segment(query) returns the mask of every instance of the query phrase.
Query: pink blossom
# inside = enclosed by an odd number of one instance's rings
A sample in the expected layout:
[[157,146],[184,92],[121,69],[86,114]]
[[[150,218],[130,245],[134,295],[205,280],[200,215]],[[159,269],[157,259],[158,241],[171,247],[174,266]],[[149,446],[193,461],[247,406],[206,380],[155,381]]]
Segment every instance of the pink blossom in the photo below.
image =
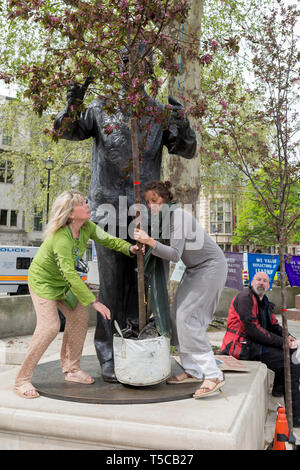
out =
[[222,100],[220,100],[219,103],[219,105],[220,103],[225,110],[228,106],[228,103]]
[[115,130],[118,129],[118,125],[114,124],[108,124],[105,128],[105,133],[109,135]]
[[124,9],[128,7],[129,3],[129,1],[127,0],[121,0],[120,3],[120,8]]
[[211,62],[213,57],[212,56],[211,54],[206,54],[201,57],[200,58],[200,63],[205,64],[207,64]]
[[129,94],[128,97],[128,98],[131,104],[132,102],[132,105],[135,101],[135,96],[133,94]]

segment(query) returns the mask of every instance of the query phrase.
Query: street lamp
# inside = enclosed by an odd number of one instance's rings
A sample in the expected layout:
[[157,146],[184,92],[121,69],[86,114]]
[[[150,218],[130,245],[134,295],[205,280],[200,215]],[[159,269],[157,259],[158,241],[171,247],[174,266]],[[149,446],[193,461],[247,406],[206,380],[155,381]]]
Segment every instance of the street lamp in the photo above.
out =
[[44,162],[46,168],[48,172],[47,191],[47,197],[46,216],[46,222],[48,223],[49,205],[49,198],[50,180],[50,173],[54,166],[54,162],[49,156]]
[[216,226],[215,231],[215,241],[217,245],[218,243],[218,235],[219,231],[218,226]]

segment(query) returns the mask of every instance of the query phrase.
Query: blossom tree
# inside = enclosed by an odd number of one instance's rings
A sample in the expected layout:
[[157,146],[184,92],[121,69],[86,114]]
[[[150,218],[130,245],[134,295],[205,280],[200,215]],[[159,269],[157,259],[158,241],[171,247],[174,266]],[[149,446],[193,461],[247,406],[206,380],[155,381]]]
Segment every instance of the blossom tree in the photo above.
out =
[[243,35],[246,41],[251,61],[252,84],[248,88],[240,82],[215,83],[212,91],[207,90],[207,100],[208,104],[201,151],[203,156],[218,161],[222,164],[227,163],[241,172],[251,184],[261,205],[264,209],[279,249],[280,261],[281,304],[284,347],[287,414],[290,429],[292,429],[292,419],[290,365],[286,311],[286,297],[285,248],[300,219],[299,206],[290,204],[293,187],[300,182],[300,165],[298,149],[299,143],[299,112],[296,105],[299,101],[299,88],[300,54],[296,31],[300,10],[295,6],[286,6],[284,1],[278,0],[269,10],[262,11],[257,23],[246,24]]
[[[8,0],[8,18],[13,29],[19,24],[30,25],[36,32],[36,36],[31,33],[31,37],[36,47],[38,37],[38,47],[34,49],[28,44],[27,62],[11,57],[10,67],[2,67],[1,77],[7,82],[15,78],[23,87],[23,96],[31,100],[35,111],[41,115],[53,107],[61,97],[62,90],[66,90],[75,83],[80,84],[83,93],[88,87],[87,96],[103,98],[105,93],[105,101],[108,113],[118,108],[130,110],[130,125],[133,157],[128,169],[133,171],[135,203],[140,205],[141,199],[139,181],[139,164],[148,133],[151,133],[151,128],[145,124],[145,128],[141,129],[140,125],[143,116],[150,114],[156,121],[167,124],[172,112],[172,104],[162,108],[155,105],[150,108],[143,96],[142,89],[146,84],[150,93],[155,99],[163,83],[160,77],[177,74],[176,52],[179,46],[177,37],[171,38],[168,28],[171,22],[184,22],[189,10],[189,0],[60,0],[56,2],[45,0]],[[141,253],[138,257],[138,273],[140,328],[145,324],[144,283],[143,258]],[[191,36],[188,48],[189,60],[199,60],[198,53],[197,40]],[[190,104],[188,111],[196,116],[202,116],[202,108],[196,100]],[[82,108],[82,103],[73,102],[70,119],[75,121]],[[45,130],[53,139],[58,140],[64,129],[55,132],[54,128]],[[112,132],[114,123],[108,123],[105,130],[108,134]],[[138,125],[143,137],[142,142],[138,143]],[[126,94],[121,93],[123,86],[126,90]],[[138,212],[137,223],[141,223]]]

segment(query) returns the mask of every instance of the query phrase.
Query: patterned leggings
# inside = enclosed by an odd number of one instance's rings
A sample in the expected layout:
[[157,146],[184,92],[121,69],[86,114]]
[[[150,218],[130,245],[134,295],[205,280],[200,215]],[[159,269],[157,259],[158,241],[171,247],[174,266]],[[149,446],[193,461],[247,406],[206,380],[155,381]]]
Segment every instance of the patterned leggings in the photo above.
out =
[[40,359],[50,344],[56,337],[60,329],[60,321],[57,308],[59,308],[66,318],[66,322],[61,351],[61,361],[63,373],[76,371],[80,369],[80,358],[82,354],[83,347],[87,332],[89,315],[87,308],[82,306],[79,302],[74,310],[70,310],[63,302],[41,298],[30,289],[31,298],[36,312],[37,320],[36,326],[27,355],[15,380],[15,386],[20,386],[31,381],[34,370]]

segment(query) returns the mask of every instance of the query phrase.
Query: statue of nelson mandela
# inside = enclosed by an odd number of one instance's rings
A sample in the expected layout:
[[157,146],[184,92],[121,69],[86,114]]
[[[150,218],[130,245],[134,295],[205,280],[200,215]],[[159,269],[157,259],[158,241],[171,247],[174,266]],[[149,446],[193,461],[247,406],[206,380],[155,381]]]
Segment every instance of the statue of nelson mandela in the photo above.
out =
[[[127,198],[127,209],[134,203],[133,174],[126,174],[125,169],[132,158],[130,129],[128,125],[131,112],[118,109],[112,114],[106,111],[104,100],[94,99],[87,108],[79,113],[76,119],[70,122],[71,110],[78,104],[82,105],[88,82],[82,86],[75,83],[67,93],[67,106],[55,117],[54,128],[62,131],[62,138],[77,141],[93,138],[89,200],[92,221],[104,227],[106,214],[99,207],[110,203],[116,210],[116,229],[114,235],[124,238],[124,208],[122,207],[122,222],[120,217],[119,204]],[[101,315],[97,315],[97,323],[94,340],[97,356],[100,363],[103,380],[110,382],[117,382],[114,370],[113,347],[114,319],[122,329],[129,323],[138,326],[138,296],[136,262],[136,257],[130,258],[122,254],[96,244],[100,287],[99,300],[111,310],[111,320],[105,320]],[[172,106],[171,118],[166,129],[149,116],[141,117],[142,129],[144,124],[151,125],[151,134],[147,134],[147,141],[143,151],[140,166],[140,177],[141,191],[147,182],[160,179],[163,147],[165,146],[170,154],[175,154],[191,160],[196,154],[196,136],[187,119],[180,111],[183,107],[173,98],[169,96],[169,102]],[[155,105],[162,108],[162,104],[155,101],[143,90],[143,95],[151,107]],[[134,217],[127,216],[125,231],[127,240],[135,244],[128,234],[127,227]],[[112,132],[107,132],[108,124],[112,124]],[[140,130],[139,141],[141,141],[142,131]],[[64,120],[69,124],[64,127]],[[126,86],[122,92],[126,92]]]

